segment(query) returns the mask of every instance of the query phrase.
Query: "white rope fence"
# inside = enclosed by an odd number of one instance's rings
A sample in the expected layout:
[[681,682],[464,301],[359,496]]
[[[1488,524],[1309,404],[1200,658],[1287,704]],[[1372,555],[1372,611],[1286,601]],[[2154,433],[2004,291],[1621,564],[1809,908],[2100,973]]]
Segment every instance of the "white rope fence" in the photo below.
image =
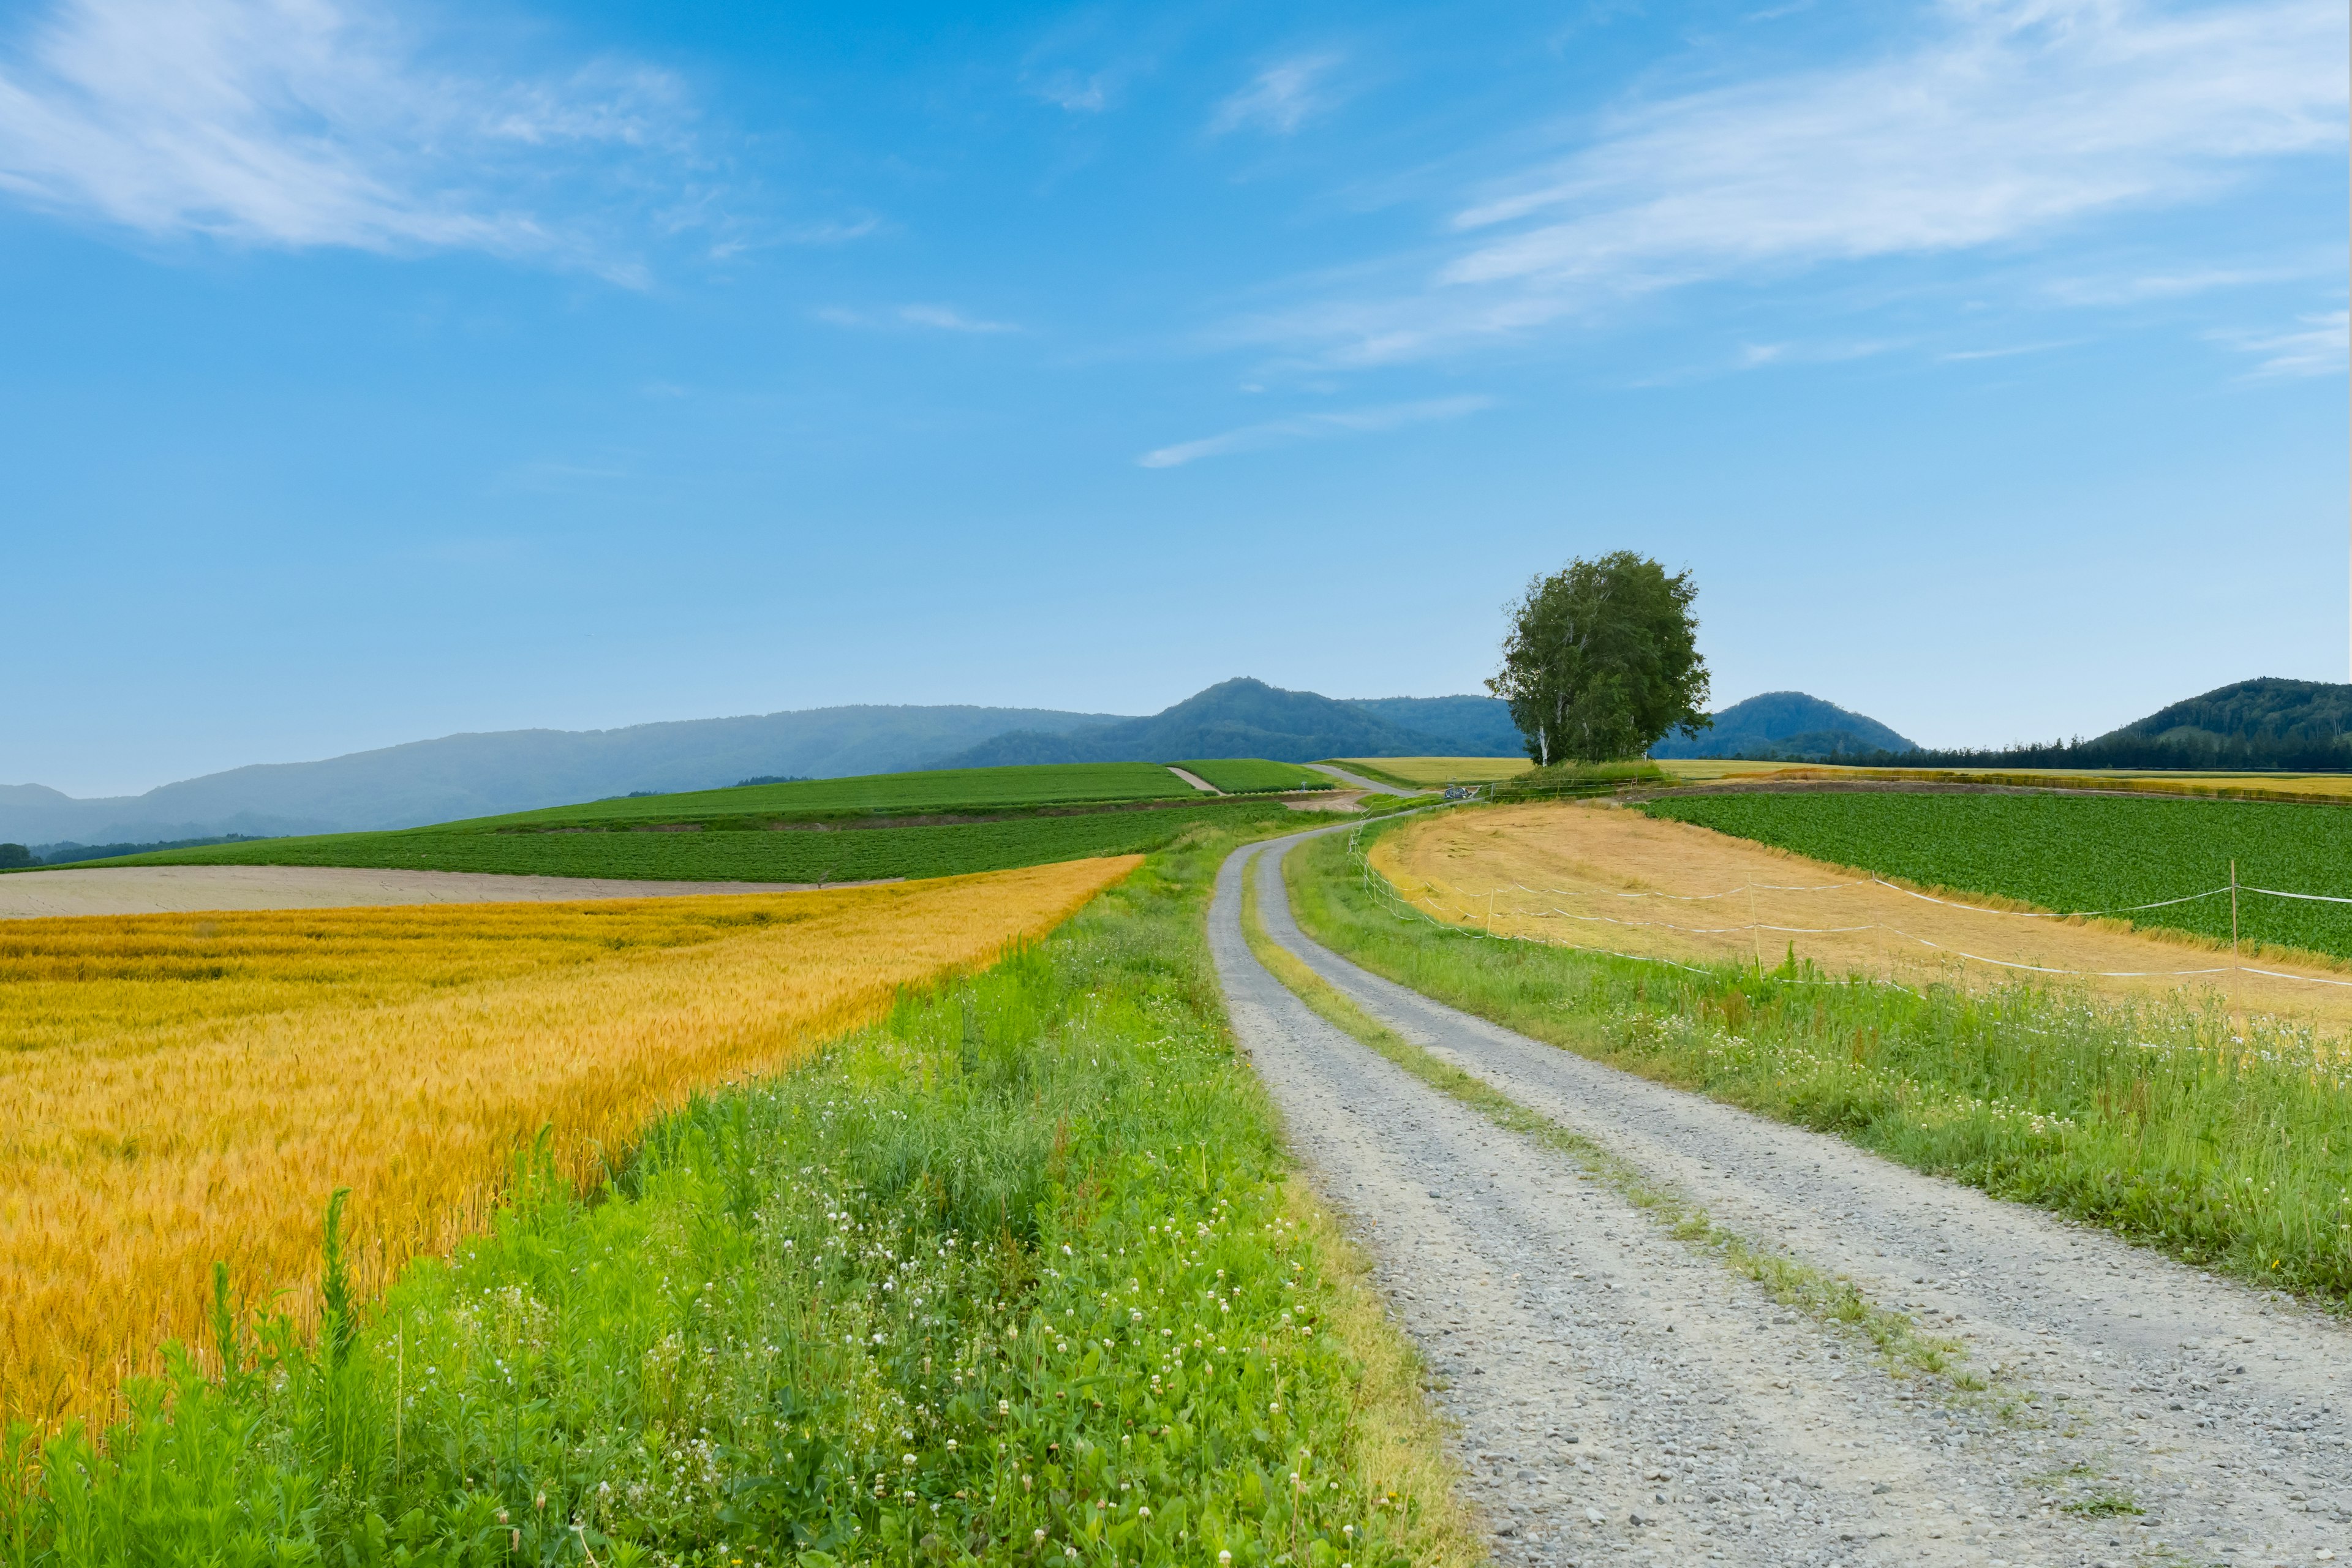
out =
[[[2092,978],[2185,978],[2235,973],[2350,989],[2352,981],[2245,966],[2236,956],[2235,899],[2243,894],[2352,905],[2352,898],[2274,890],[2236,883],[2233,862],[2231,882],[2206,891],[2131,906],[2068,912],[2010,910],[1938,898],[1874,877],[1814,886],[1749,883],[1702,895],[1537,888],[1515,882],[1489,890],[1485,912],[1438,899],[1433,883],[1420,902],[1407,896],[1369,861],[1361,845],[1362,824],[1351,831],[1348,848],[1368,894],[1392,911],[1450,931],[1492,940],[1523,941],[1704,973],[1699,967],[1653,955],[1630,953],[1587,944],[1495,931],[1494,895],[1504,887],[1538,898],[1609,899],[1703,902],[1759,892],[1811,894],[1874,886],[1942,907],[1975,914],[2024,920],[2075,920],[2137,913],[2226,895],[2233,899],[2231,963],[2168,971],[2099,971],[2055,967],[1998,959],[1939,942],[1881,921],[1827,927],[1797,927],[1759,921],[1717,927],[1694,927],[1661,921],[1622,919],[1559,908],[1507,910],[1513,918],[1563,921],[1698,935],[1842,935],[1880,931],[1933,951],[1989,966],[2048,975]],[[1432,910],[1455,917],[1449,921],[1433,918]]]

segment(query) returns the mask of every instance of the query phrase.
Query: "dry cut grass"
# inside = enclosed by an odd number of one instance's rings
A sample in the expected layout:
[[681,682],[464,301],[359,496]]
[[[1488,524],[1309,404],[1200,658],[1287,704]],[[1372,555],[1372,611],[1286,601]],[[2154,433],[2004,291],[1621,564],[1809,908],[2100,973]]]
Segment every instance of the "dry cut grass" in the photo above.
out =
[[857,889],[692,899],[37,920],[0,926],[0,1413],[45,1422],[103,1413],[121,1375],[149,1367],[162,1341],[198,1339],[215,1260],[225,1261],[244,1301],[304,1315],[329,1191],[348,1188],[358,1280],[372,1291],[410,1257],[446,1250],[497,1203],[518,1152],[543,1132],[559,1169],[584,1180],[628,1146],[646,1121],[706,1086],[786,1064],[818,1040],[878,1015],[904,986],[987,962],[1011,942],[1042,934],[1140,860],[1127,857]]
[[1413,784],[1444,785],[1452,783],[1474,784],[1498,781],[1528,770],[1533,765],[1524,757],[1387,757],[1355,760],[1339,759],[1341,765],[1364,765]]

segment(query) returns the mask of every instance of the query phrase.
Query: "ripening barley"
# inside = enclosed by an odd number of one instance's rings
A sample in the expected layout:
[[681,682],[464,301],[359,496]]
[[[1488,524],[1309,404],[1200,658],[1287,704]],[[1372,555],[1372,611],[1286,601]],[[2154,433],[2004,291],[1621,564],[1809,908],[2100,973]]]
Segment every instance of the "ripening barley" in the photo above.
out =
[[815,1042],[881,1013],[902,986],[988,962],[1009,942],[1043,933],[1139,861],[1134,856],[854,890],[620,901],[74,918],[0,922],[0,1414],[44,1421],[103,1413],[121,1375],[152,1367],[161,1341],[201,1339],[214,1260],[225,1260],[245,1301],[304,1315],[313,1299],[320,1215],[331,1189],[345,1185],[359,1280],[371,1293],[409,1257],[445,1250],[495,1206],[519,1151],[546,1127],[556,1168],[574,1181],[591,1177],[653,1117],[713,1082],[782,1067]]

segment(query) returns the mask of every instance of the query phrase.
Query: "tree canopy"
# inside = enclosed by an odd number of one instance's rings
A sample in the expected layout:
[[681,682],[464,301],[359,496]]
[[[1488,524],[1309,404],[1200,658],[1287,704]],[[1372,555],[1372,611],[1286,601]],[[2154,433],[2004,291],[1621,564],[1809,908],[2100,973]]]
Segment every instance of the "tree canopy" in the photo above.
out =
[[1492,693],[1508,703],[1532,760],[1541,766],[1567,761],[1596,763],[1640,756],[1672,730],[1693,735],[1710,722],[1702,707],[1709,693],[1709,674],[1696,647],[1696,621],[1689,609],[1697,591],[1687,572],[1671,575],[1654,559],[1621,551],[1591,561],[1578,558],[1559,573],[1531,580],[1523,597],[1511,607],[1501,670],[1486,683]]

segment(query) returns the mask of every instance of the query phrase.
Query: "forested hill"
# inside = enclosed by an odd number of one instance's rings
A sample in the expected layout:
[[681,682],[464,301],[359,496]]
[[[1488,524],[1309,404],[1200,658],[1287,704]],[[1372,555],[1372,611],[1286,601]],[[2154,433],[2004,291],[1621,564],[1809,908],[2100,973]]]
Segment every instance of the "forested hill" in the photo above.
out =
[[1053,734],[1017,731],[998,736],[942,763],[942,766],[961,767],[1049,763],[1172,760],[1192,757],[1253,756],[1290,763],[1332,756],[1511,755],[1520,749],[1505,704],[1489,698],[1337,700],[1241,678],[1219,683],[1151,717]]
[[2277,678],[2261,678],[2228,685],[2171,705],[2100,738],[2098,743],[2135,739],[2200,745],[2242,742],[2340,744],[2352,731],[2352,684],[2315,682]]
[[1656,758],[1755,758],[1831,759],[1911,752],[1915,743],[1878,721],[1799,691],[1764,693],[1734,704],[1713,715],[1713,726],[1690,738],[1672,734],[1650,749]]
[[1992,750],[1920,752],[1899,759],[1908,764],[2172,770],[2352,771],[2352,685],[2263,678],[2233,683],[2176,703],[2094,739]]

